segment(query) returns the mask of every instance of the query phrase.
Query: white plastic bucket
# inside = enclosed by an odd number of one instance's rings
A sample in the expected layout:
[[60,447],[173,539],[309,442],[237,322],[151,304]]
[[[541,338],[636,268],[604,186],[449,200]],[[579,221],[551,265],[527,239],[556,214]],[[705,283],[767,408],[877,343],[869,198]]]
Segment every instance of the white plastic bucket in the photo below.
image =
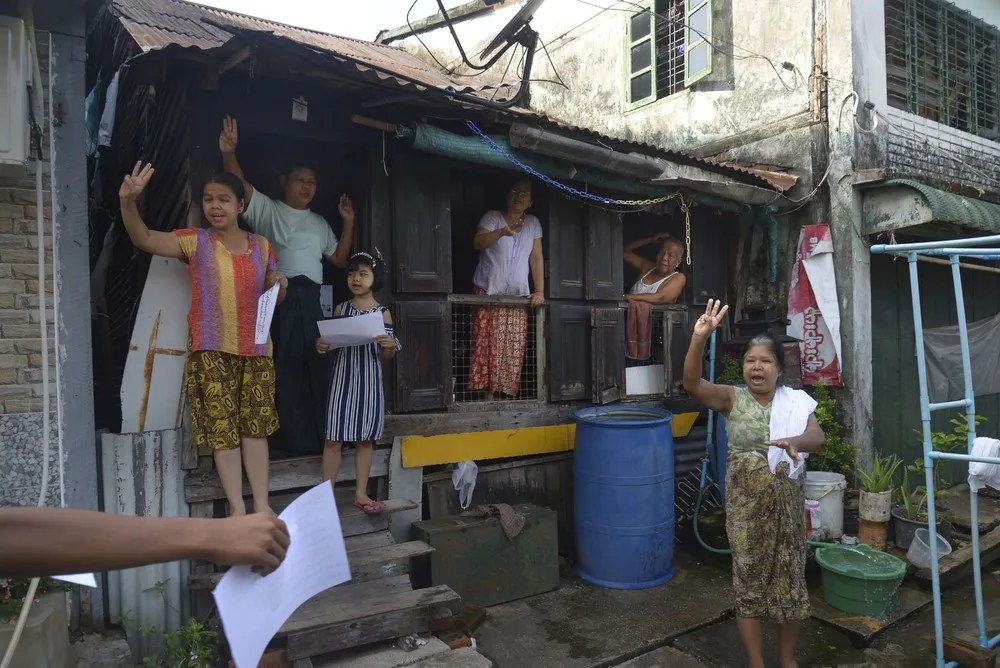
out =
[[859,516],[861,520],[872,522],[888,522],[890,518],[892,495],[892,491],[882,492],[868,492],[861,490],[859,497]]
[[844,475],[830,472],[808,471],[806,475],[805,488],[805,498],[818,501],[820,505],[821,519],[821,541],[839,540],[843,533],[843,527],[844,491],[846,487],[846,479]]
[[[907,558],[910,563],[919,568],[923,569],[927,569],[931,567],[929,538],[930,534],[927,528],[919,528],[915,531],[913,539],[907,552]],[[935,532],[937,543],[938,560],[951,553],[953,548],[947,540]]]

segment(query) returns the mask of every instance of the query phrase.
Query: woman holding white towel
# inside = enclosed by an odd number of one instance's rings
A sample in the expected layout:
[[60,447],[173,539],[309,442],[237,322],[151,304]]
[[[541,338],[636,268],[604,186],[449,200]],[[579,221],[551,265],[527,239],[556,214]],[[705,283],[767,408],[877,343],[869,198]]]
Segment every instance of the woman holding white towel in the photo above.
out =
[[[780,393],[778,383],[783,367],[782,347],[769,335],[754,336],[744,349],[742,365],[746,388],[713,384],[702,378],[705,345],[713,331],[718,327],[729,307],[711,299],[696,323],[684,367],[684,388],[704,406],[726,416],[729,447],[726,482],[726,528],[732,552],[737,621],[741,640],[747,655],[749,668],[763,668],[763,619],[779,624],[779,668],[797,668],[795,652],[800,622],[809,617],[809,598],[805,580],[806,548],[803,478],[791,479],[787,463],[779,464],[773,473],[768,465],[769,447],[781,448],[793,463],[799,464],[801,454],[820,450],[825,437],[812,411],[816,404],[802,391],[783,388]],[[770,416],[777,396],[787,404],[781,407],[784,424],[774,425]],[[787,434],[791,423],[798,435],[773,440],[775,430]]]

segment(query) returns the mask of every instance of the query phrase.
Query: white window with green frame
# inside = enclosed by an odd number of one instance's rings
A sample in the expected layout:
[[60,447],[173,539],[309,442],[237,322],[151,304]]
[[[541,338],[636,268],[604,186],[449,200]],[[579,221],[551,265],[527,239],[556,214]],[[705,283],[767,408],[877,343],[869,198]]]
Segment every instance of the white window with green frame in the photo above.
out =
[[709,75],[712,71],[712,0],[648,0],[644,7],[628,15],[626,27],[626,98],[628,108],[633,109],[677,93]]

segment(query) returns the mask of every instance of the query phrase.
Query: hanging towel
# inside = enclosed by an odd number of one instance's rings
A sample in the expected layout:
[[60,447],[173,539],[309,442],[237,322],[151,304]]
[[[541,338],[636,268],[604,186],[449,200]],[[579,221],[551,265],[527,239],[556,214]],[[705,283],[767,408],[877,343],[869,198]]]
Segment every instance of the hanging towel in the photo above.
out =
[[105,98],[105,106],[99,122],[99,126],[97,140],[99,146],[110,147],[112,139],[115,122],[118,92],[119,88],[119,76],[121,68],[114,75],[108,87]]
[[[968,481],[970,491],[975,492],[986,486],[1000,490],[1000,465],[981,462],[970,462]],[[995,457],[1000,457],[1000,440],[984,437],[978,437],[973,441],[972,456]]]
[[[778,386],[771,407],[769,430],[771,441],[799,436],[805,432],[809,418],[815,410],[817,402],[804,391],[782,386]],[[794,480],[805,470],[806,453],[800,453],[799,463],[795,463],[783,448],[771,446],[768,451],[768,464],[772,473],[776,473],[777,466],[783,462],[788,464],[790,478]]]
[[648,360],[650,356],[652,333],[652,305],[645,302],[634,302],[629,303],[626,326],[627,341],[626,358],[642,361]]

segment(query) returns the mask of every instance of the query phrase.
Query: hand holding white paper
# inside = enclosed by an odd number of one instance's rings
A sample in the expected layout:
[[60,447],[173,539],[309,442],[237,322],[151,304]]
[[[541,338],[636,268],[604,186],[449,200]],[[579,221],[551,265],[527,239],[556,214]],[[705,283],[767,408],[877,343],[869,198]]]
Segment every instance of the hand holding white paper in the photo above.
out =
[[386,334],[384,316],[378,311],[357,316],[343,317],[320,321],[317,324],[321,338],[331,343],[333,348],[341,348],[365,345],[375,342],[376,338]]
[[340,522],[331,485],[324,482],[300,496],[278,516],[285,521],[289,532],[290,544],[285,559],[277,570],[266,576],[256,575],[249,566],[235,566],[225,574],[213,593],[235,664],[237,668],[256,668],[268,643],[297,608],[314,596],[330,588],[350,580],[350,571]]

